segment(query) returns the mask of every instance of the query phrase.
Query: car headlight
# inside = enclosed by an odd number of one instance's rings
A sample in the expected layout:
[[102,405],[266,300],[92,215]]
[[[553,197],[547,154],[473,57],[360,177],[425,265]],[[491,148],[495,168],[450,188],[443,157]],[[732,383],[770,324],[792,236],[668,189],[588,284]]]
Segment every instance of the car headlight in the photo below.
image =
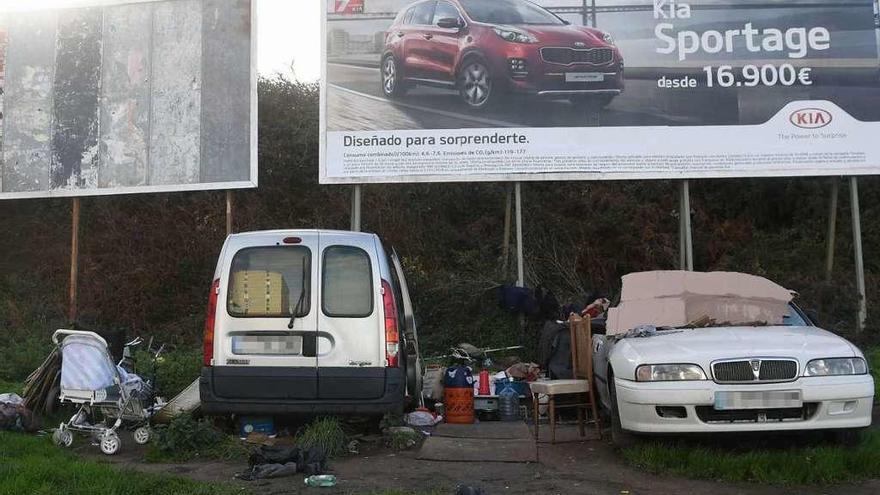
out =
[[517,43],[522,43],[526,44],[537,43],[538,40],[533,36],[527,33],[521,31],[508,28],[498,27],[494,27],[493,29],[496,34],[507,41]]
[[615,43],[613,36],[609,33],[605,32],[603,32],[603,39],[607,44],[614,45]]
[[864,359],[857,357],[852,358],[834,358],[816,359],[809,362],[805,368],[804,376],[826,376],[849,375],[858,375],[867,373],[867,365]]
[[681,381],[706,380],[706,376],[701,367],[695,364],[662,364],[658,365],[642,365],[637,368],[636,373],[636,380],[640,382],[661,381]]

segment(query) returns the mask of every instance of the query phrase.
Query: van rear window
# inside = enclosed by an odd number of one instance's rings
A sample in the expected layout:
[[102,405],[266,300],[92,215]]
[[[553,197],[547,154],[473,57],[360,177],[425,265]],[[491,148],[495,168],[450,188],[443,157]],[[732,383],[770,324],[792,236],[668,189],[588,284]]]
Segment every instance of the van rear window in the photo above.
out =
[[323,272],[322,304],[324,312],[327,316],[361,318],[371,315],[373,311],[373,297],[371,261],[368,254],[360,248],[345,246],[333,246],[326,249],[324,253]]
[[247,248],[237,252],[232,262],[229,280],[227,307],[229,314],[234,317],[288,317],[295,313],[297,317],[307,316],[310,311],[310,291],[311,251],[305,246],[280,246],[272,247]]

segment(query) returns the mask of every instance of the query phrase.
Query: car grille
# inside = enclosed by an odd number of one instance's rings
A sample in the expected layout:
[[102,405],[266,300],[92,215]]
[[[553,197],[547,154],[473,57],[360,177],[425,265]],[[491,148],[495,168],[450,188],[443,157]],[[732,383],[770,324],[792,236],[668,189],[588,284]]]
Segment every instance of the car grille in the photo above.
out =
[[695,411],[698,418],[704,423],[714,424],[729,423],[751,423],[807,421],[813,417],[818,409],[818,403],[805,403],[802,407],[794,408],[780,408],[760,410],[750,409],[722,410],[716,410],[711,406],[696,406]]
[[578,49],[562,47],[546,47],[541,49],[542,58],[545,62],[564,65],[580,64],[603,65],[612,62],[614,56],[612,49],[604,48]]
[[[722,383],[767,382],[789,381],[796,379],[798,371],[798,362],[790,359],[764,359],[762,360],[745,360],[718,362],[713,365],[713,375],[716,382]],[[752,361],[760,361],[760,367],[757,379],[752,367]]]

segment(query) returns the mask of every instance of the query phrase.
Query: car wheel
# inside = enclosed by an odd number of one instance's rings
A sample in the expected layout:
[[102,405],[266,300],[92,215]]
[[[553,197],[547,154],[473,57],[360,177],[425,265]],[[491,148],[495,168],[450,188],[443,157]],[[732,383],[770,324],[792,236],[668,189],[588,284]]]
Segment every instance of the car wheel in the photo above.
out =
[[637,444],[639,440],[637,436],[623,429],[620,419],[619,409],[613,375],[609,373],[608,377],[609,387],[609,397],[611,404],[611,431],[612,443],[618,448],[624,448],[631,447]]
[[387,97],[392,98],[397,98],[403,96],[406,90],[404,83],[402,79],[402,74],[400,68],[393,55],[388,55],[383,59],[381,67],[381,81],[383,94]]
[[459,90],[462,99],[467,106],[473,109],[479,109],[487,107],[490,103],[494,101],[493,90],[493,82],[488,67],[480,60],[472,59],[464,63],[461,68],[457,77]]

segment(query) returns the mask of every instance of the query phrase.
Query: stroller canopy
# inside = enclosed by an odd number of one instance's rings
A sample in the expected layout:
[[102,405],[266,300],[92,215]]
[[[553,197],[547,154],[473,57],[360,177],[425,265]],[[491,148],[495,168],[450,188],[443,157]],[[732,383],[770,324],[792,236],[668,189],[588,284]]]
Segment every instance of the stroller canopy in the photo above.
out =
[[86,335],[70,335],[65,337],[61,346],[62,360],[61,389],[98,391],[113,386],[117,377],[117,370],[109,355],[105,344],[96,338]]

